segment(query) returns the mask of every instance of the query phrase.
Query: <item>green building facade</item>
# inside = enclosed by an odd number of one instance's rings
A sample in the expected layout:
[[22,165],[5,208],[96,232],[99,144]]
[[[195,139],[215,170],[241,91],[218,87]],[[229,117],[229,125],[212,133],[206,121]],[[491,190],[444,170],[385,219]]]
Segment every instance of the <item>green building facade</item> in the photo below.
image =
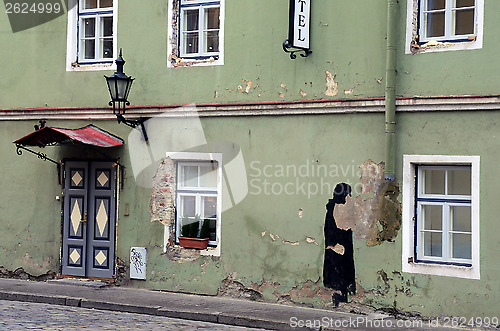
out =
[[[0,102],[1,179],[4,188],[0,193],[0,268],[2,275],[41,279],[59,276],[114,279],[119,284],[135,287],[256,299],[284,303],[304,303],[319,307],[332,307],[332,297],[343,288],[323,285],[325,252],[334,254],[341,274],[346,260],[354,261],[355,291],[349,294],[349,301],[432,316],[495,317],[500,287],[495,199],[500,180],[496,177],[500,99],[496,87],[496,51],[500,42],[494,33],[500,4],[493,0],[447,1],[401,0],[297,1],[296,7],[310,4],[310,56],[291,59],[281,46],[289,33],[289,1],[240,0],[84,1],[61,3],[59,16],[39,12],[9,13],[8,5],[0,23],[2,71]],[[134,78],[125,115],[128,120],[142,119],[148,138],[146,142],[141,128],[117,124],[104,77],[113,75],[121,48],[125,73]],[[338,230],[351,235],[352,251],[346,245],[326,245],[325,208],[337,183],[348,183],[352,190],[345,203],[336,205],[333,214]],[[209,227],[209,246],[205,249],[181,248],[182,225],[202,219]],[[99,147],[89,143],[89,137],[60,136],[54,128],[77,129],[91,124],[121,147]],[[31,134],[39,146],[11,143]],[[42,153],[59,165],[44,161],[22,148]],[[39,120],[46,120],[45,127],[32,134]],[[90,269],[110,271],[93,274]]]

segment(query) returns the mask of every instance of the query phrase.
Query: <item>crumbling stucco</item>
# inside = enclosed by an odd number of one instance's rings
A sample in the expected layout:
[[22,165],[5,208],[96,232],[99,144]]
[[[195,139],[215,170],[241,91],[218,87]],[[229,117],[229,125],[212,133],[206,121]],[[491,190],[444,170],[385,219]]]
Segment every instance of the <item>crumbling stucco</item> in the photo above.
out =
[[[230,274],[222,281],[218,291],[218,296],[226,296],[234,298],[247,299],[259,301],[273,302],[283,304],[297,304],[312,307],[324,307],[333,306],[332,300],[332,296],[339,291],[323,287],[321,278],[315,281],[309,280],[296,284],[284,292],[283,287],[279,282],[263,279],[258,282],[251,282],[248,286],[241,280],[236,278],[236,274]],[[351,297],[354,301],[359,301],[356,295]]]
[[128,285],[129,277],[129,270],[126,265],[124,261],[118,257],[116,257],[116,277],[115,284],[119,286],[122,285]]
[[225,296],[233,298],[243,299],[247,299],[255,301],[260,301],[263,299],[263,295],[260,292],[248,287],[246,287],[240,282],[235,280],[230,277],[226,277],[228,278],[223,279],[217,293],[218,296]]
[[165,249],[165,254],[170,261],[182,263],[197,260],[200,256],[200,251],[192,249],[186,249],[176,245],[174,241],[175,237],[175,207],[176,185],[176,169],[174,161],[169,157],[162,160],[153,179],[153,185],[150,203],[150,218],[151,222],[158,221],[168,227],[169,239]]
[[176,185],[175,181],[176,175],[174,162],[168,157],[161,161],[160,165],[153,179],[153,185],[152,194],[150,202],[150,221],[158,221],[166,225],[169,225],[175,222],[175,205],[174,207]]
[[[269,236],[273,242],[277,241],[287,245],[296,246],[300,245],[300,241],[291,241],[281,237],[277,234],[269,233]],[[313,243],[317,245],[319,245],[318,244],[315,238],[307,236],[307,237],[303,238],[306,243]],[[266,236],[267,232],[267,230],[262,232],[261,233],[262,237]]]
[[[355,239],[366,240],[367,246],[374,246],[392,240],[396,237],[401,226],[401,203],[397,200],[399,193],[399,185],[394,181],[386,181],[384,177],[384,163],[375,164],[372,160],[367,160],[359,167],[361,171],[360,185],[355,187],[361,190],[361,194],[372,194],[373,197],[365,199],[360,195],[353,197],[347,197],[345,205],[338,205],[334,211],[334,217],[339,228],[347,230],[352,229]],[[354,192],[359,191],[355,189]]]
[[5,278],[12,278],[28,280],[41,281],[45,281],[49,279],[53,279],[56,277],[56,273],[53,271],[49,271],[43,274],[37,275],[33,275],[25,271],[24,268],[20,267],[12,271],[2,266],[0,266],[0,277]]
[[338,83],[337,83],[334,81],[335,77],[331,72],[327,70],[326,73],[326,86],[325,95],[328,96],[336,96],[338,93]]

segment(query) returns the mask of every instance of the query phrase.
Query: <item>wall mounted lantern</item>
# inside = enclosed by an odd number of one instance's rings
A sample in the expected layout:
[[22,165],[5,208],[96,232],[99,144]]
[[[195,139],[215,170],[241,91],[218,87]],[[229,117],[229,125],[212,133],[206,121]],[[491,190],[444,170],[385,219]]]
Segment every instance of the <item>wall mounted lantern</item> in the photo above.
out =
[[128,97],[132,83],[134,79],[130,76],[125,75],[123,68],[125,61],[122,57],[122,51],[121,48],[119,56],[115,61],[118,70],[111,76],[105,76],[111,99],[108,106],[113,106],[113,112],[117,119],[118,123],[123,123],[133,128],[140,126],[145,140],[148,141],[148,137],[145,128],[144,123],[146,119],[142,118],[135,120],[128,120],[124,118],[126,107],[130,105]]

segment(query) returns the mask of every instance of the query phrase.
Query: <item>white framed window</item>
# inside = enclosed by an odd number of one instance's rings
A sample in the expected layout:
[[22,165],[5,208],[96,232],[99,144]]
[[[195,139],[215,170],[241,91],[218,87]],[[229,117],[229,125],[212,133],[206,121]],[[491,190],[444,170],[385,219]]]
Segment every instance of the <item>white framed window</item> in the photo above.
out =
[[402,266],[403,272],[418,273],[465,278],[479,279],[479,160],[479,156],[444,156],[422,155],[404,155],[403,182],[403,243]]
[[484,0],[407,0],[408,13],[407,16],[407,32],[406,53],[414,53],[434,51],[472,49],[482,48],[483,28]]
[[67,71],[77,70],[100,69],[106,70],[113,69],[114,65],[114,60],[117,55],[116,28],[117,26],[117,0],[69,0],[71,7],[68,13],[68,31],[67,54]]
[[188,232],[192,224],[196,225],[195,230],[198,236],[205,226],[208,230],[206,234],[209,238],[209,245],[216,246],[218,241],[217,224],[218,219],[217,214],[217,208],[219,196],[217,188],[218,178],[218,165],[216,161],[207,161],[203,162],[177,162],[177,202],[176,237],[185,236],[184,232]]
[[176,190],[175,199],[176,217],[174,233],[175,238],[171,238],[169,226],[165,226],[164,244],[165,246],[172,241],[178,242],[177,238],[182,235],[183,226],[191,224],[198,224],[194,227],[198,234],[201,232],[204,225],[208,229],[209,245],[207,249],[200,252],[201,255],[220,256],[221,248],[221,222],[222,200],[222,153],[170,152],[169,152],[166,157],[170,157],[175,164],[176,174]]
[[223,64],[224,44],[224,10],[225,0],[169,0],[169,16],[168,23],[169,35],[168,52],[169,56],[168,67],[199,65],[218,65]]
[[220,12],[220,4],[218,1],[214,2],[202,2],[191,0],[181,0],[180,27],[180,53],[181,57],[208,57],[213,56],[217,57],[219,53]]

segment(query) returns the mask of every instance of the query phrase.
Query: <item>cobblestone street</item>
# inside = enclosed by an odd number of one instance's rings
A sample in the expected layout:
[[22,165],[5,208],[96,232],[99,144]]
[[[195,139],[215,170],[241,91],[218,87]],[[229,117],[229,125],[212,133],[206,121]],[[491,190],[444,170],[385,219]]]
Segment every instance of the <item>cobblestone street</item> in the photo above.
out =
[[0,300],[0,330],[105,330],[217,330],[221,331],[238,330],[263,330],[195,321],[177,319],[158,316],[81,308],[37,303]]

